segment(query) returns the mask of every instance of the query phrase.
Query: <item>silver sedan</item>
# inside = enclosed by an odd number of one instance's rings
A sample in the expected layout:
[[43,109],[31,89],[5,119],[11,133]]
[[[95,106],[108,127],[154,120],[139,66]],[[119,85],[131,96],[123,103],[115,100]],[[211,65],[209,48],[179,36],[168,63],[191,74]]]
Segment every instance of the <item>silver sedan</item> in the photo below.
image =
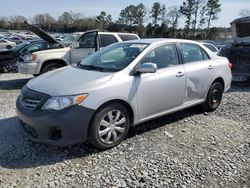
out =
[[49,72],[29,81],[22,91],[17,100],[17,112],[23,132],[34,141],[55,145],[64,146],[87,141],[100,149],[107,149],[115,146],[125,139],[130,127],[152,119],[196,105],[201,105],[206,111],[213,111],[220,105],[224,91],[230,89],[231,79],[231,65],[226,58],[216,56],[202,44],[188,40],[166,39],[144,39],[119,43],[106,47],[77,64]]

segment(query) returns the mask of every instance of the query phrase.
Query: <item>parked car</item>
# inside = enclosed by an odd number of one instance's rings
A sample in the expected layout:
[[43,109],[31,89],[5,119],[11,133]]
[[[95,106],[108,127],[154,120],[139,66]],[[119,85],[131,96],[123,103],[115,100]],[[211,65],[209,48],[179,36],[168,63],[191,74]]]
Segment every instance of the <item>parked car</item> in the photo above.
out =
[[52,71],[31,80],[24,86],[16,102],[16,107],[20,125],[25,134],[31,139],[35,141],[60,146],[65,146],[87,141],[100,149],[107,149],[116,146],[125,138],[130,127],[163,115],[196,105],[202,105],[207,111],[214,111],[221,103],[223,92],[230,88],[231,80],[231,67],[227,59],[215,55],[199,43],[187,40],[167,39],[143,39],[112,44],[91,55],[79,63]]
[[13,49],[4,51],[0,51],[0,73],[9,72],[18,72],[18,69],[16,63],[18,62],[23,62],[24,60],[24,56],[30,53],[36,52],[36,51],[54,48],[56,48],[59,46],[55,46],[52,44],[50,44],[43,40],[32,40],[34,41],[25,42],[21,43],[18,45]]
[[[101,32],[95,31],[91,31],[80,34],[78,37],[72,35],[71,37],[76,39],[75,41],[69,40],[70,36],[65,38],[62,42],[62,44],[66,43],[65,48],[58,49],[52,50],[48,50],[34,53],[27,56],[25,62],[18,62],[19,72],[25,74],[39,75],[52,70],[68,65],[78,63],[83,59],[87,57],[96,51],[104,47],[114,43],[123,41],[139,39],[138,35],[135,34],[123,33]],[[71,45],[67,45],[71,43]],[[37,31],[32,31],[35,32]]]
[[232,74],[235,76],[246,76],[250,78],[250,37],[243,37],[245,38],[241,38],[235,41],[229,45],[222,48],[218,53],[220,56],[227,57],[232,64],[233,66],[232,70]]
[[19,36],[12,36],[8,38],[8,40],[16,43],[17,44],[18,44],[22,43],[25,39]]
[[16,43],[14,42],[9,41],[5,39],[0,39],[0,50],[3,49],[8,49],[8,50],[16,47]]
[[214,45],[210,43],[203,43],[205,42],[201,43],[210,50],[216,55],[217,55],[219,51],[217,47]]

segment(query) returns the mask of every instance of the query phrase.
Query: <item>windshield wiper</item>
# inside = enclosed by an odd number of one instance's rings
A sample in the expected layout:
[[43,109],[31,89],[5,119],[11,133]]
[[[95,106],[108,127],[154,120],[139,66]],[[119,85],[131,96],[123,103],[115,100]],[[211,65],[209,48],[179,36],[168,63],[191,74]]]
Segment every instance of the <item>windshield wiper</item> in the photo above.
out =
[[103,72],[104,70],[104,68],[92,65],[86,65],[78,64],[78,67],[81,68],[88,70],[95,70]]

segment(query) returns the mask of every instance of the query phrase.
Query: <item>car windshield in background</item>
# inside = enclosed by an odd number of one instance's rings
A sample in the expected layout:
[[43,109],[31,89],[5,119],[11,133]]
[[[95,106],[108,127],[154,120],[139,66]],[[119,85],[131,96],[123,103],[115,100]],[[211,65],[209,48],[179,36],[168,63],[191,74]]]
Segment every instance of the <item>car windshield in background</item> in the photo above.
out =
[[107,72],[116,72],[123,69],[129,65],[148,45],[149,44],[141,43],[117,43],[112,45],[111,45],[90,56],[78,64],[78,67],[81,68],[89,70],[93,70]]
[[74,40],[75,42],[75,40],[78,36],[78,34],[71,33],[73,34],[69,34],[60,42],[63,44],[65,44],[63,45],[67,47],[71,45]]
[[27,42],[23,42],[19,44],[18,44],[14,50],[17,51],[21,50],[23,48],[29,44],[31,43]]

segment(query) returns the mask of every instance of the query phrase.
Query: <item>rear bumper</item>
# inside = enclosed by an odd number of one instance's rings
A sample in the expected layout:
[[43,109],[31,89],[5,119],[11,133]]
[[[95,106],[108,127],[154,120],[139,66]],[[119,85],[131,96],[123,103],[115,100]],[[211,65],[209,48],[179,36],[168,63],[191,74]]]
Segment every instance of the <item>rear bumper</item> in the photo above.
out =
[[34,75],[35,74],[39,74],[39,71],[38,73],[37,68],[38,64],[36,63],[27,63],[17,62],[17,65],[19,73],[26,74],[30,74]]
[[94,114],[94,110],[90,109],[77,105],[58,111],[47,111],[38,109],[33,111],[23,107],[18,97],[16,104],[16,109],[18,117],[18,121],[20,126],[23,131],[30,139],[34,141],[51,145],[59,146],[63,147],[87,141],[87,137],[88,129],[92,115]]

